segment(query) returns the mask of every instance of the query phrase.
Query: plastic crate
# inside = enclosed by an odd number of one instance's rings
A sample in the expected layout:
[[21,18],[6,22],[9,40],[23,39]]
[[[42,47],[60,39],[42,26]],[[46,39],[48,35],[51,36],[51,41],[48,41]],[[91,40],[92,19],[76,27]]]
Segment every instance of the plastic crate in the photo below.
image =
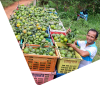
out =
[[65,75],[67,74],[62,73],[58,73],[57,68],[56,69],[56,79]]
[[53,80],[54,76],[55,74],[56,76],[56,71],[52,72],[47,72],[35,71],[31,71],[31,72],[36,83],[36,84],[40,85],[47,82],[51,80]]
[[20,45],[20,41],[17,40],[18,44],[19,45]]
[[46,31],[49,35],[48,38],[52,38],[50,36],[50,31],[48,26]]
[[54,10],[53,12],[56,13],[57,13],[55,9],[56,8],[50,8],[48,9],[51,9],[48,11],[47,10],[48,8],[46,8],[43,9],[49,13],[52,13],[52,11],[50,11],[50,10]]
[[53,46],[53,43],[51,39],[47,38],[45,39],[50,42],[51,42],[51,46]]
[[49,24],[50,32],[62,32],[66,33],[66,29],[64,28],[63,24],[59,18],[59,27],[61,25],[63,30],[55,30],[51,29],[50,25]]
[[[54,12],[55,13],[53,14],[57,14],[57,12]],[[49,12],[49,13],[53,13],[53,12]]]
[[52,34],[62,34],[66,36],[66,33],[64,32],[50,32],[50,34],[53,44],[55,44],[55,42],[52,36]]
[[66,75],[63,73],[58,73],[56,70],[56,78],[60,77],[61,76]]
[[66,30],[63,25],[63,24],[59,18],[60,23],[59,21],[59,25],[62,25],[64,30]]
[[[62,26],[63,31],[61,30],[52,30],[51,28],[49,24],[50,32],[62,32],[66,33],[66,30],[62,24],[63,28]],[[60,21],[59,25],[61,23]]]
[[[53,43],[51,39],[49,38],[44,38],[51,43],[51,46],[53,46]],[[20,44],[21,49],[23,44],[23,39],[21,39]]]
[[23,39],[21,39],[20,44],[21,49],[22,49],[23,43]]
[[[24,54],[24,56],[26,60],[31,71],[37,71],[50,72],[54,72],[55,71],[56,61],[57,63],[57,58],[59,58],[57,50],[55,49],[56,56],[43,55],[31,54]],[[33,46],[33,48],[40,47],[39,45],[29,44],[31,45],[27,44],[25,45],[28,46]],[[24,49],[24,43],[22,48],[23,49]],[[48,47],[47,45],[46,47]],[[22,51],[23,51],[24,50],[22,50]]]
[[[57,69],[58,73],[68,73],[77,69],[78,69],[78,67],[80,63],[80,62],[82,59],[82,58],[75,50],[75,54],[77,58],[73,58],[61,57],[60,52],[57,48],[57,50],[58,54],[60,58],[60,59],[57,60]],[[58,49],[58,46],[67,46],[64,44],[59,42],[55,42],[55,45]]]

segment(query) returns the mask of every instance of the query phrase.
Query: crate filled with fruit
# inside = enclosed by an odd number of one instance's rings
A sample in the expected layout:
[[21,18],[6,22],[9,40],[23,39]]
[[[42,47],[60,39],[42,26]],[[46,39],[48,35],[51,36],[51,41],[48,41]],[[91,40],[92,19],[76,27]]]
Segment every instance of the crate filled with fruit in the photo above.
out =
[[[59,22],[59,23],[54,22],[54,24],[49,25],[50,31],[51,32],[62,32],[66,33],[66,30],[60,21]],[[58,22],[58,21],[57,20],[57,22]]]
[[73,31],[66,35],[67,40],[66,40],[65,44],[64,42],[55,42],[56,49],[58,50],[58,54],[60,57],[60,59],[58,59],[57,64],[57,69],[58,73],[68,73],[72,71],[77,69],[81,60],[82,60],[81,56],[71,47],[67,46],[67,43],[71,43],[70,44],[74,43],[75,39],[75,37],[77,34],[77,30],[73,30]]
[[70,44],[74,43],[75,39],[76,34],[75,36],[74,32],[72,32],[66,35],[60,34],[52,34],[52,35],[54,39],[56,48],[58,49],[59,55],[62,59],[62,57],[71,58],[77,58],[75,54],[75,50],[71,47],[67,46],[67,43],[71,43]]
[[66,43],[67,41],[66,33],[60,32],[53,32],[51,33],[50,31],[51,38],[54,45],[56,41],[57,42]]
[[45,11],[49,13],[52,13],[57,14],[56,10],[54,9],[56,8],[45,8]]
[[58,73],[68,73],[77,69],[81,60],[82,60],[81,56],[71,47],[69,47],[63,43],[59,42],[55,42],[56,49],[58,50],[58,54],[60,57],[60,59],[58,59],[57,64],[57,69]]
[[37,45],[23,44],[22,50],[25,58],[31,71],[40,71],[49,72],[53,72],[55,69],[56,64],[57,60],[58,56],[59,58],[57,50],[52,46],[43,46]]

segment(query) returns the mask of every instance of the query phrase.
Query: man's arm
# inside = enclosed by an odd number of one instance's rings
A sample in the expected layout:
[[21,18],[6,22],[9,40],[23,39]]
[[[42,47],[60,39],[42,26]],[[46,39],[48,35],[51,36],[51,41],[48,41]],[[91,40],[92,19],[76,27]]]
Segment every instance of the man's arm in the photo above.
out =
[[81,50],[75,46],[75,47],[72,48],[77,52],[83,57],[89,56],[90,55],[88,51],[85,51]]
[[84,51],[79,49],[79,48],[76,47],[77,43],[77,41],[75,41],[74,44],[71,44],[67,43],[67,45],[71,47],[77,52],[81,55],[79,56],[85,57],[90,55],[88,51]]
[[77,45],[77,40],[75,40],[74,44]]

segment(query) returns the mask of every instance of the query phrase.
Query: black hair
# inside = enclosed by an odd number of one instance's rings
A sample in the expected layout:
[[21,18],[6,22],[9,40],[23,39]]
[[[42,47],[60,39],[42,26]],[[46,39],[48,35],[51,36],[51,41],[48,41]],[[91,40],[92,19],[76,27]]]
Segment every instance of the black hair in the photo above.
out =
[[99,37],[98,36],[98,32],[94,29],[90,29],[87,33],[87,35],[89,31],[93,31],[97,33],[96,34],[95,38]]

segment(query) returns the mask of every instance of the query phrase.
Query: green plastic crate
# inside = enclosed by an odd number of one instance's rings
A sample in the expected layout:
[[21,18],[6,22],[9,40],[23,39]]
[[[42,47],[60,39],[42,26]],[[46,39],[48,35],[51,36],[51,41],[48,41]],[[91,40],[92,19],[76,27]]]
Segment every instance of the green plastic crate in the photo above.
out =
[[51,39],[50,38],[46,38],[47,41],[51,42],[51,46],[53,46],[53,43]]

